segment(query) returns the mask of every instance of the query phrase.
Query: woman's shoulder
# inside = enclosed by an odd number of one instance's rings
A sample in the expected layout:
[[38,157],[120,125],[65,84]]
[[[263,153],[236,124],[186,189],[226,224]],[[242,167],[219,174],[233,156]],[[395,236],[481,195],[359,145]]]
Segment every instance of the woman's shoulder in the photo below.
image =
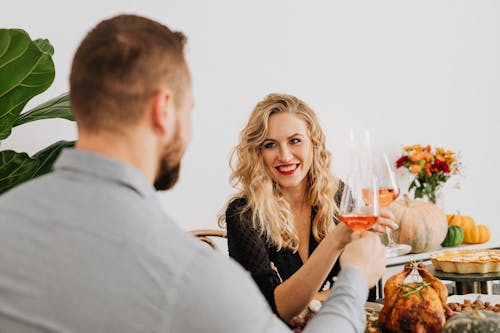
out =
[[239,213],[246,207],[248,202],[246,198],[242,197],[236,197],[231,200],[228,205],[226,211],[226,215],[233,215],[237,213]]
[[250,231],[254,232],[255,230],[252,220],[252,213],[251,209],[247,205],[249,200],[239,197],[241,198],[234,198],[229,204],[226,210],[226,227],[228,231],[228,234],[238,232],[242,232],[246,233]]
[[243,197],[236,197],[230,201],[227,208],[225,213],[226,217],[226,223],[229,223],[231,221],[237,221],[246,225],[251,225],[251,218],[252,212],[248,205],[248,200]]

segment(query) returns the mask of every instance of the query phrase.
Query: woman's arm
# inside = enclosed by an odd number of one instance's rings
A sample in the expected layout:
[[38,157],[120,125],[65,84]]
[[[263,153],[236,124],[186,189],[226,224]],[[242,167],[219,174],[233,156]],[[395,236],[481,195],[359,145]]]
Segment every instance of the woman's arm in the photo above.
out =
[[281,318],[288,322],[294,316],[300,314],[308,305],[315,296],[334,265],[346,244],[350,241],[351,231],[343,224],[338,224],[320,243],[312,254],[305,262],[302,267],[274,290],[274,296],[276,308]]
[[334,265],[346,244],[350,242],[351,230],[343,223],[338,224],[333,231],[328,234],[318,246],[301,268],[288,279],[282,283],[277,272],[273,270],[266,247],[259,234],[251,225],[250,212],[243,215],[239,213],[241,207],[246,202],[241,199],[231,203],[226,212],[226,220],[228,235],[228,243],[229,255],[241,264],[252,276],[267,300],[272,309],[276,312],[287,322],[294,316],[301,313],[315,296]]
[[[339,223],[335,227],[320,243],[301,268],[275,289],[274,294],[276,308],[280,316],[286,321],[290,320],[294,316],[300,314],[314,298],[325,296],[317,292],[333,267],[344,247],[350,242],[352,231],[343,223]],[[387,210],[382,210],[379,218],[373,230],[384,234],[386,226],[394,230],[398,226],[394,221],[394,216]]]

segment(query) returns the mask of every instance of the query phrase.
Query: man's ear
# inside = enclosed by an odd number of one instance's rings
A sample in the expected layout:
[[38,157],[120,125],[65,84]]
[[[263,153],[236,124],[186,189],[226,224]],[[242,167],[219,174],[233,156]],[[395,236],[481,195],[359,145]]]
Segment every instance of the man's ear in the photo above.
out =
[[151,120],[153,128],[160,133],[163,134],[169,133],[173,127],[175,119],[174,114],[173,95],[171,89],[161,89],[155,93],[152,103],[151,108]]

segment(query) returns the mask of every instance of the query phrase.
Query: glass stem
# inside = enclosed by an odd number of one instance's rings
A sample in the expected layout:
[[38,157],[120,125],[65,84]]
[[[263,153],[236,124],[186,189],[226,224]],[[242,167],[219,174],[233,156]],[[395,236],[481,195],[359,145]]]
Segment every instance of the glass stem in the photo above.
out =
[[388,247],[393,247],[395,244],[395,242],[392,236],[392,230],[388,227],[386,227],[386,233],[388,241]]

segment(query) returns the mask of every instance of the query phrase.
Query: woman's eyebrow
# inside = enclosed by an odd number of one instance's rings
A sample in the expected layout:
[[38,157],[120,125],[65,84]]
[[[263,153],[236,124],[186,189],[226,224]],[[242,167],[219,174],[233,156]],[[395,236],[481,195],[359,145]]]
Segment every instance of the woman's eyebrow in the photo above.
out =
[[292,135],[289,137],[289,139],[294,137],[297,136],[306,137],[302,134],[300,133],[296,133]]
[[[300,133],[295,133],[291,135],[286,139],[290,139],[296,136],[306,137],[302,134]],[[267,141],[276,141],[276,139],[270,138],[266,138],[265,137],[264,142]]]

